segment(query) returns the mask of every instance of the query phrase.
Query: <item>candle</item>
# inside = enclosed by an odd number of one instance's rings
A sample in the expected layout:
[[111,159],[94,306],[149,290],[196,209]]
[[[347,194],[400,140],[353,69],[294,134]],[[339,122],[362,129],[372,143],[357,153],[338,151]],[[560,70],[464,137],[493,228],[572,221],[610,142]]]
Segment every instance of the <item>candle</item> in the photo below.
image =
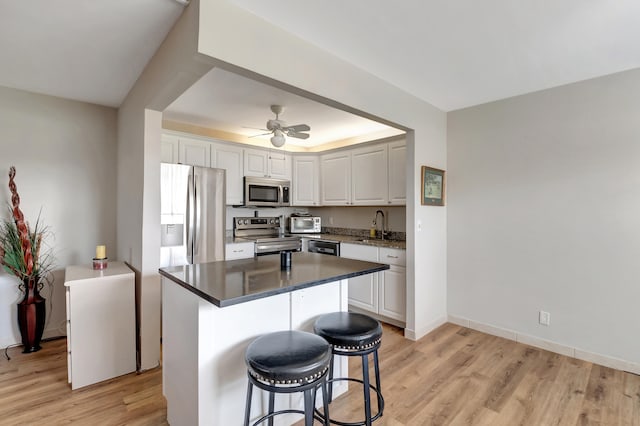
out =
[[105,259],[106,257],[106,246],[104,245],[98,245],[96,248],[96,259]]

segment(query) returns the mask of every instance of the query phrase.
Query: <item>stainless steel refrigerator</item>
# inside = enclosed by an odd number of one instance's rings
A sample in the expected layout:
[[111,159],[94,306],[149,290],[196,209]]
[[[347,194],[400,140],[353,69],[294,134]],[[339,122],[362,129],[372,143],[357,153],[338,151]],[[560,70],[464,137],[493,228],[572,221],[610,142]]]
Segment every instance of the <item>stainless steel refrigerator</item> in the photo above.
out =
[[225,170],[184,165],[161,163],[161,267],[225,260],[226,197]]

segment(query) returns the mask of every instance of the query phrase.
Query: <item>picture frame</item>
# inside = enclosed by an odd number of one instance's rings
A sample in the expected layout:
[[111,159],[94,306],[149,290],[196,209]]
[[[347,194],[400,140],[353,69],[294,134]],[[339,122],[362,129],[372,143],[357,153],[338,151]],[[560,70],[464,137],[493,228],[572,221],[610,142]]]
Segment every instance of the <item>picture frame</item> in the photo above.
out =
[[421,193],[420,197],[422,205],[439,206],[445,206],[445,172],[446,171],[426,166],[421,166]]

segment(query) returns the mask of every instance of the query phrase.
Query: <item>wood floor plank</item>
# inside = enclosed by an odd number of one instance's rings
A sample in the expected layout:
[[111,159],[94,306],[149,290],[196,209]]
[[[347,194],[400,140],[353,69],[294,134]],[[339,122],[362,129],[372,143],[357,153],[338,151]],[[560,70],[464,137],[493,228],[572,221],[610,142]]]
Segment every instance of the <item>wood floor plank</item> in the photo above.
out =
[[[463,425],[472,426],[609,425],[640,426],[640,377],[556,354],[451,324],[446,324],[416,342],[405,339],[400,329],[385,325],[380,354],[382,386],[386,404],[384,414],[374,425],[380,426]],[[104,426],[123,425],[146,426],[166,425],[166,405],[162,392],[162,372],[160,368],[138,374],[131,374],[73,391],[67,382],[66,340],[46,342],[41,352],[21,355],[20,348],[9,349],[11,360],[0,359],[0,425],[77,425]],[[336,399],[331,406],[332,416],[350,421],[362,418],[362,389],[354,384],[346,394]],[[349,364],[350,375],[360,377],[360,361],[352,359]]]

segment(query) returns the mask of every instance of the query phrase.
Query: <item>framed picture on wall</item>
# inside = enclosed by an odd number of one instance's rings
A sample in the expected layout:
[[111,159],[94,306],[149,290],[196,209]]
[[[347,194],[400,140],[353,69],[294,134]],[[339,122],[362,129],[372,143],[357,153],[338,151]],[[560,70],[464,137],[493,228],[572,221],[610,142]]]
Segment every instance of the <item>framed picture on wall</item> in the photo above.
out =
[[421,205],[444,206],[445,204],[445,171],[438,169],[425,166],[422,166],[421,171]]

